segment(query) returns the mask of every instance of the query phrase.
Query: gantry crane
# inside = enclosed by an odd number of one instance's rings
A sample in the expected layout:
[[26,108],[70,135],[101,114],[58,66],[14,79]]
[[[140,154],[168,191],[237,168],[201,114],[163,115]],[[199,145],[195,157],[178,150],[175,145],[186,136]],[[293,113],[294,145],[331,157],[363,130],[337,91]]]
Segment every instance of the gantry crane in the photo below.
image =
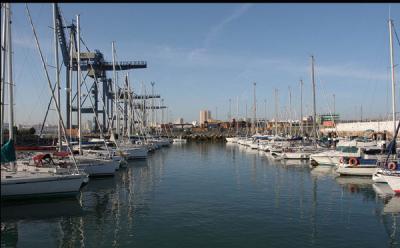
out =
[[[94,113],[97,119],[99,113],[102,113],[102,124],[104,128],[108,128],[107,123],[106,116],[112,116],[112,107],[110,107],[110,101],[116,100],[115,97],[116,94],[112,92],[111,79],[106,77],[106,72],[114,70],[112,62],[105,61],[103,55],[99,50],[95,50],[92,52],[88,50],[87,52],[81,52],[80,55],[81,62],[80,63],[81,70],[87,72],[87,76],[91,77],[95,81],[89,90],[94,100],[94,108],[81,108],[82,114]],[[77,52],[76,45],[76,27],[73,23],[65,27],[59,6],[56,3],[56,30],[64,65],[66,69],[66,112],[67,128],[73,128],[72,121],[72,113],[77,111],[77,106],[72,107],[72,103],[76,95],[76,91],[73,97],[73,82],[74,72],[77,72],[78,66],[76,56]],[[147,61],[124,61],[118,63],[116,70],[121,70],[140,69],[147,68]],[[104,104],[102,109],[99,109],[99,94],[98,83],[102,83],[102,99]],[[65,30],[66,28],[69,29],[69,40],[67,40]],[[95,130],[96,132],[99,128],[96,121],[95,124]]]

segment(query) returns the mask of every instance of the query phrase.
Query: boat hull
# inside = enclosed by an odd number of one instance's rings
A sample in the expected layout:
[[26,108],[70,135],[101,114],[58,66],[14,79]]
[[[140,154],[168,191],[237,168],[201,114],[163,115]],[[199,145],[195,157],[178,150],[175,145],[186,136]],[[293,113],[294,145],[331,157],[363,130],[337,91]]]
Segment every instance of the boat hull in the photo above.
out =
[[121,149],[124,154],[126,155],[126,159],[130,160],[137,159],[146,159],[148,155],[148,149],[144,147],[140,147],[136,148],[137,147],[133,147],[131,148],[123,148]]
[[339,165],[336,170],[337,173],[341,175],[358,176],[367,176],[372,177],[376,170],[376,167],[371,167],[353,166],[345,166]]
[[340,157],[338,156],[312,156],[311,154],[310,159],[310,160],[314,160],[318,165],[329,165],[333,166],[339,164]]
[[381,168],[377,168],[374,173],[373,172],[372,178],[375,183],[387,183],[384,177],[383,176],[382,172],[383,172]]
[[105,161],[97,160],[90,160],[88,161],[79,161],[78,167],[84,170],[88,175],[92,177],[108,176],[112,176],[116,173],[115,172],[119,167],[119,163],[118,161],[110,160]]
[[309,160],[310,154],[311,153],[294,153],[296,152],[291,153],[287,152],[289,153],[282,153],[282,158],[285,159],[302,160]]
[[383,177],[391,188],[396,194],[400,194],[400,176],[388,175],[383,175]]
[[35,198],[42,197],[55,197],[70,196],[77,195],[79,191],[86,176],[84,175],[57,175],[41,176],[38,172],[38,176],[31,177],[25,178],[12,178],[12,174],[10,174],[11,178],[2,178],[1,185],[1,198],[4,199]]

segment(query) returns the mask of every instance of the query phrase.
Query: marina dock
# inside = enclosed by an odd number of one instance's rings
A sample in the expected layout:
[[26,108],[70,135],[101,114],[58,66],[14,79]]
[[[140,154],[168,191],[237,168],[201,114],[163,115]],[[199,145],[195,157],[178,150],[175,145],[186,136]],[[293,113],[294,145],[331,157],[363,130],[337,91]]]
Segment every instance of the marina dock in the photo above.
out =
[[398,33],[400,8],[399,4],[204,4],[128,4],[1,3],[1,80],[0,87],[1,201],[1,247],[228,247],[339,248],[346,247],[400,247],[400,137],[398,71],[400,44]]

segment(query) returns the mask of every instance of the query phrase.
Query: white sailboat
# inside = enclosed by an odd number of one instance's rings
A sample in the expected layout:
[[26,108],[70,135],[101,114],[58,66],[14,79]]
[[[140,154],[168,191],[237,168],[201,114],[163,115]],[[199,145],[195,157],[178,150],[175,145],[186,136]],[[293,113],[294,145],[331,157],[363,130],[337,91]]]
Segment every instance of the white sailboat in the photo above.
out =
[[[1,187],[1,199],[17,198],[17,199],[29,197],[30,198],[36,198],[44,196],[53,196],[76,195],[79,191],[84,181],[87,181],[87,174],[79,171],[75,166],[74,172],[65,173],[43,172],[39,172],[23,171],[17,170],[18,165],[15,161],[15,152],[13,140],[14,136],[13,131],[14,122],[13,93],[13,87],[14,83],[12,79],[12,51],[11,28],[11,7],[9,3],[4,3],[2,9],[4,18],[3,27],[7,30],[1,40],[6,44],[8,84],[9,94],[9,142],[2,147]],[[59,108],[53,92],[53,97],[55,100],[58,113],[60,116]],[[0,78],[5,79],[4,70]],[[4,80],[1,82],[4,87]]]
[[[116,72],[115,49],[115,44],[116,43],[112,42],[112,46],[113,68],[113,86],[115,94],[113,108],[114,106],[114,113],[116,120],[115,126],[117,139],[116,138],[113,131],[111,129],[111,136],[110,140],[112,140],[118,146],[116,150],[117,154],[124,157],[126,160],[141,159],[146,159],[148,156],[149,149],[147,145],[142,142],[132,143],[128,134],[128,140],[119,139],[124,135],[121,135],[120,128],[118,101],[117,95],[118,89]],[[132,102],[130,103],[133,104],[132,99],[128,99]]]
[[173,139],[173,143],[176,143],[174,144],[179,143],[186,143],[187,141],[187,140],[182,138],[182,136],[179,136],[179,138],[175,138]]
[[315,163],[319,165],[330,165],[332,166],[339,165],[341,157],[346,157],[350,158],[353,157],[358,158],[364,156],[367,158],[377,158],[377,155],[372,155],[364,154],[364,150],[378,150],[382,149],[381,145],[364,146],[363,144],[359,144],[352,142],[340,141],[337,145],[335,150],[329,150],[317,153],[310,155],[310,159],[312,163]]
[[[313,90],[312,92],[313,96],[313,144],[304,144],[303,138],[298,141],[289,141],[287,146],[282,148],[282,151],[276,155],[281,159],[290,160],[304,160],[308,161],[310,158],[310,156],[320,151],[322,149],[318,149],[316,145],[316,138],[317,134],[315,122],[316,115],[315,86],[314,63],[314,58],[315,57],[311,56],[311,75]],[[302,94],[303,84],[302,80],[300,80],[300,114],[301,130],[303,133],[302,120],[302,100],[303,92]],[[289,101],[290,137],[292,137],[291,122],[291,90],[289,86]]]
[[[79,135],[78,149],[79,155],[73,157],[72,154],[70,143],[66,139],[67,147],[70,151],[65,156],[61,156],[58,161],[63,164],[73,164],[77,163],[80,171],[83,171],[90,176],[94,177],[99,176],[112,176],[119,167],[119,157],[111,157],[111,155],[106,156],[102,156],[102,154],[95,154],[97,153],[83,155],[82,143],[81,130],[81,105],[80,101],[81,97],[81,80],[80,59],[80,27],[79,16],[77,16],[77,53],[78,75],[78,87],[77,91],[78,113],[78,131],[79,129],[78,137]],[[55,27],[56,19],[56,10],[57,6],[55,5],[53,6],[54,16],[54,23]],[[35,35],[37,46],[40,54],[42,58],[42,55],[39,44]],[[42,59],[42,63],[47,77],[48,77],[47,69],[45,66],[43,59]],[[55,101],[57,105],[57,111],[59,111],[58,102],[59,102],[59,98]],[[59,122],[63,125],[62,122],[61,115],[59,112]],[[55,48],[58,45],[56,35],[55,36]],[[56,56],[56,60],[58,59],[57,52],[59,51],[55,49]],[[56,70],[57,72],[56,78],[59,79],[58,70]],[[33,23],[31,28],[34,30]],[[63,127],[64,133],[65,135],[65,128]],[[59,144],[63,144],[60,141]],[[72,157],[68,157],[70,154]],[[51,81],[48,79],[49,83]],[[61,137],[58,138],[61,140]]]
[[[373,181],[381,183],[388,183],[392,190],[396,193],[400,193],[400,163],[398,154],[394,154],[390,159],[389,153],[384,160],[377,162],[382,165],[378,167],[373,174]],[[388,22],[389,28],[389,33],[391,72],[392,94],[392,106],[393,130],[393,139],[391,143],[392,146],[396,146],[396,141],[397,135],[399,131],[400,125],[400,120],[396,127],[396,103],[395,78],[394,62],[393,35],[393,30],[394,26],[393,22],[390,18]],[[396,150],[392,147],[388,151]]]

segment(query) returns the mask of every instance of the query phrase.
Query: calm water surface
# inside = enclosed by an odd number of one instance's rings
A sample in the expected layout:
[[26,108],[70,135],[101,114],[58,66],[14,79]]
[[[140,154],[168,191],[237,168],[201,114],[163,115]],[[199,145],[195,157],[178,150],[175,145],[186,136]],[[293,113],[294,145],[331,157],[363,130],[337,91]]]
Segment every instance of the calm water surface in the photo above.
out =
[[181,247],[400,247],[400,198],[380,195],[380,192],[387,190],[384,185],[374,185],[369,178],[337,178],[329,167],[312,170],[304,163],[283,163],[269,160],[264,153],[250,150],[234,145],[202,143],[190,143],[182,145],[175,145],[157,151],[144,161],[134,161],[111,178],[92,180],[85,186],[77,199],[70,199],[2,205],[1,214],[1,247]]

